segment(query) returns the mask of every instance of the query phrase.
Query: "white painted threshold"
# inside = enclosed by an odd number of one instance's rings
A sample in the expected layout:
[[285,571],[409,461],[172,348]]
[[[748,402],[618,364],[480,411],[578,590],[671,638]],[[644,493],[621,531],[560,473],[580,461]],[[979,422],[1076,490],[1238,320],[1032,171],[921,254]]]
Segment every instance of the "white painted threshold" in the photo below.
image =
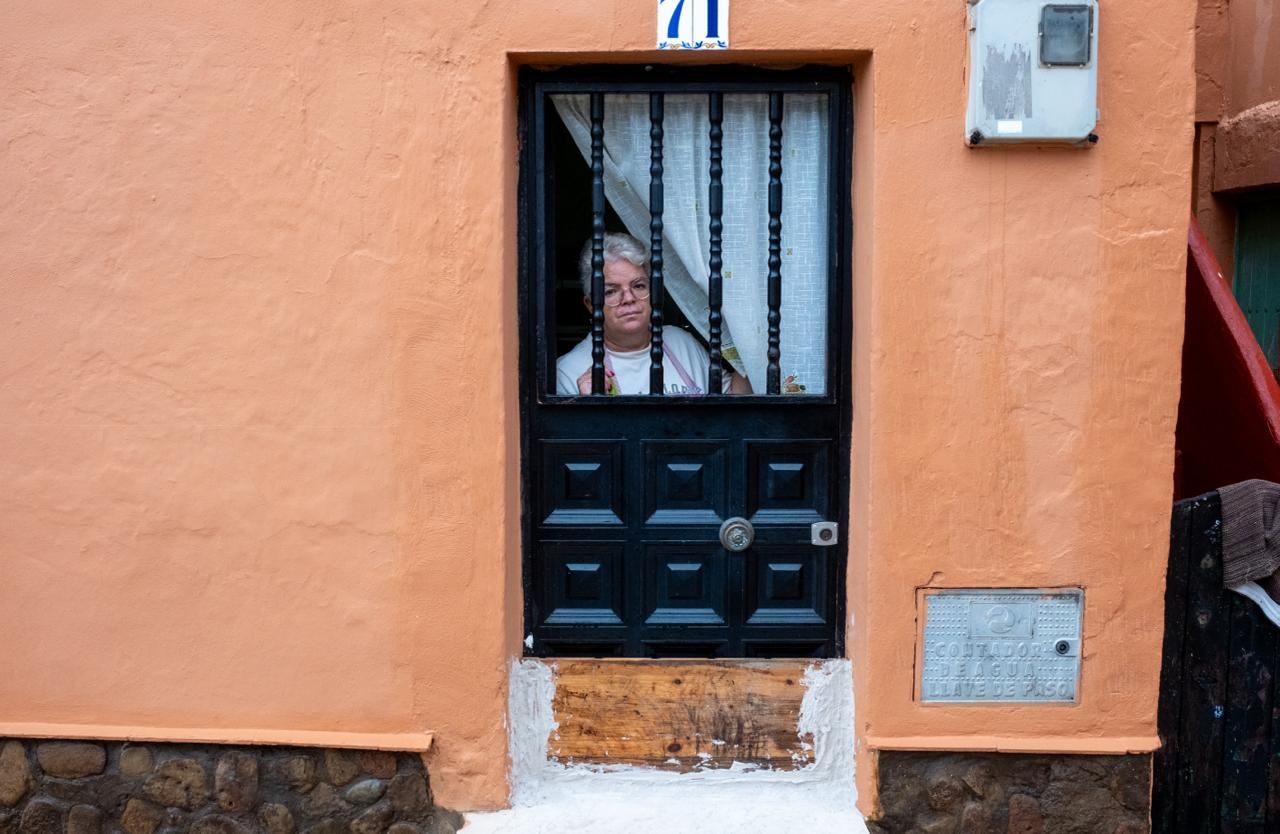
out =
[[806,687],[797,732],[813,736],[814,762],[799,770],[777,771],[736,765],[723,769],[678,773],[628,765],[565,765],[548,759],[548,739],[557,728],[553,715],[554,682],[551,665],[538,661],[516,660],[511,668],[508,728],[511,759],[511,808],[505,811],[468,814],[465,834],[696,834],[812,834],[816,832],[867,833],[866,825],[855,806],[852,671],[848,660],[825,661],[809,667],[800,682]]

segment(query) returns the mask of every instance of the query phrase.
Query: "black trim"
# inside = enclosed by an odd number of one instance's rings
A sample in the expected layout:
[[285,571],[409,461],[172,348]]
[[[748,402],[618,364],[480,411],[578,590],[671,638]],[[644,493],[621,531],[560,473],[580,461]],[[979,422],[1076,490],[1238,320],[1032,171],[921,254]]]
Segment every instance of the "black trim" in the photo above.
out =
[[779,92],[820,92],[823,85],[835,84],[850,89],[853,76],[848,68],[839,66],[809,65],[800,68],[778,69],[758,66],[736,65],[682,66],[634,64],[630,65],[595,65],[538,71],[524,70],[522,75],[543,86],[547,93],[604,91],[609,92],[671,92],[684,94],[710,92],[763,92],[762,87]]

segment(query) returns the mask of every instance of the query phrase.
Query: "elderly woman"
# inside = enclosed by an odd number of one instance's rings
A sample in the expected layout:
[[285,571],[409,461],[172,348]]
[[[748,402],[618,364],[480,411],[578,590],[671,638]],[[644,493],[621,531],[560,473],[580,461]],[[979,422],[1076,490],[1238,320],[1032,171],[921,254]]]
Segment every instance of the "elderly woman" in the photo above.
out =
[[[604,237],[604,335],[607,394],[650,394],[650,299],[648,251],[639,240],[627,234],[606,233]],[[664,327],[662,333],[664,394],[701,396],[707,392],[709,360],[708,352],[693,336],[678,327]],[[591,394],[592,341],[589,336],[557,360],[557,393],[562,395]],[[588,239],[579,260],[579,273],[586,309],[591,310],[592,247]],[[749,381],[736,373],[727,372],[722,375],[722,393],[752,393]]]

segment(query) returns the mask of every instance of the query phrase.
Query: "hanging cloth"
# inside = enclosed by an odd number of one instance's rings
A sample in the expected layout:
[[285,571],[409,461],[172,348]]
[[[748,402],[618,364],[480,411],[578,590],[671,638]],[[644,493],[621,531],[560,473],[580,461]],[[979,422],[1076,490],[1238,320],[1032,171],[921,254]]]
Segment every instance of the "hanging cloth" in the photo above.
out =
[[1262,480],[1248,480],[1219,489],[1222,506],[1223,530],[1223,583],[1225,587],[1252,600],[1275,625],[1280,626],[1280,484]]

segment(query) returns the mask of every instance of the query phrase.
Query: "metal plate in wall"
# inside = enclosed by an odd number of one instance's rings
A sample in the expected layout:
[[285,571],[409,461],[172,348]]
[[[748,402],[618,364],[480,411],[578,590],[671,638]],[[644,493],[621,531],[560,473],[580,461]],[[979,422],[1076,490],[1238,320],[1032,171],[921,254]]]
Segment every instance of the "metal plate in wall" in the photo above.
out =
[[928,590],[923,593],[924,623],[919,698],[924,702],[976,703],[993,702],[1074,703],[1078,700],[1083,593],[1082,589],[1046,589],[1032,590],[987,588]]

